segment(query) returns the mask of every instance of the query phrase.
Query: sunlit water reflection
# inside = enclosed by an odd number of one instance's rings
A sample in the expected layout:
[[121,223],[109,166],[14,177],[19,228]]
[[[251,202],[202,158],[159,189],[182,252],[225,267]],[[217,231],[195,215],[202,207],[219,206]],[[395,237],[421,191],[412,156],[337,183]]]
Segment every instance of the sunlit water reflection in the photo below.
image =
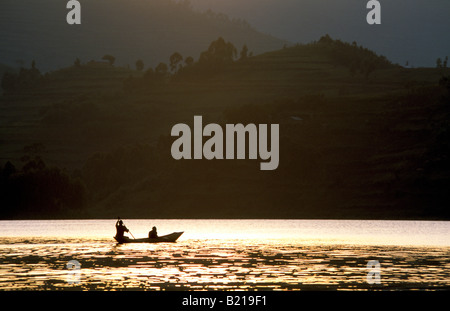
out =
[[[186,231],[177,243],[159,244],[132,244],[118,245],[111,238],[114,233],[114,220],[79,221],[55,221],[1,222],[0,253],[0,290],[64,290],[68,289],[109,290],[133,289],[139,290],[267,290],[378,289],[450,289],[450,227],[448,222],[391,222],[331,221],[268,221],[260,220],[232,221],[130,220],[125,223],[136,237],[144,235],[146,230],[155,223],[163,234],[172,231]],[[367,283],[367,263],[372,259],[380,262],[381,284],[371,284]],[[80,263],[80,270],[68,270],[67,262],[74,260]],[[212,237],[205,239],[208,231]]]

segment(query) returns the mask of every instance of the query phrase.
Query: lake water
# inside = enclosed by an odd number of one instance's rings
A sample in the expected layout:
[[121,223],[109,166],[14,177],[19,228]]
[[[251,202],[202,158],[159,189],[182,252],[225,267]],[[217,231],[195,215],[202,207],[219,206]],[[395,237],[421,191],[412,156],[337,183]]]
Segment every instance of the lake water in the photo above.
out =
[[118,245],[113,239],[115,220],[70,220],[0,221],[0,290],[119,290],[123,289],[150,290],[318,290],[332,289],[355,290],[379,289],[392,290],[415,289],[450,289],[450,221],[373,221],[351,220],[125,220],[125,224],[136,238],[145,237],[152,226],[157,226],[160,235],[178,231],[185,231],[176,243]]

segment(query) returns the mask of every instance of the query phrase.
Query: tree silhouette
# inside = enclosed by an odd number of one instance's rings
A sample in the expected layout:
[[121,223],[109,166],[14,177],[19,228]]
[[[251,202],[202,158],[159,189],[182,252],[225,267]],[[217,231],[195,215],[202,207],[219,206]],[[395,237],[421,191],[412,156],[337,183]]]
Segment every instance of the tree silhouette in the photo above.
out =
[[155,76],[157,81],[164,82],[167,78],[169,73],[167,64],[162,62],[158,64],[155,69]]
[[167,74],[168,70],[168,68],[167,64],[166,64],[162,62],[160,63],[156,66],[155,71],[158,74],[163,75]]
[[74,62],[74,66],[76,67],[80,67],[81,66],[81,62],[79,58],[76,58]]
[[188,57],[184,60],[186,66],[190,67],[191,66],[194,64],[194,60],[193,57],[190,56]]
[[2,171],[1,172],[1,177],[4,178],[8,178],[17,172],[17,170],[13,164],[9,161],[5,164],[5,165]]
[[31,68],[28,69],[21,67],[18,74],[7,72],[2,76],[1,85],[6,94],[24,90],[27,89],[31,89],[36,88],[38,84],[42,79],[42,75],[37,67],[36,69],[36,64],[34,59],[31,64]]
[[147,80],[153,80],[155,76],[155,72],[154,72],[153,68],[150,68],[146,70],[143,76],[144,79]]
[[46,166],[41,157],[41,155],[45,150],[45,146],[41,143],[34,143],[34,144],[27,146],[23,147],[24,156],[21,157],[21,161],[25,163],[23,167],[23,171],[27,173],[33,171],[39,171],[44,170]]
[[229,64],[234,62],[234,59],[237,53],[237,51],[233,44],[229,42],[225,42],[225,40],[221,37],[211,43],[207,51],[202,52],[200,56],[199,63],[201,66],[211,69],[215,69],[222,68]]
[[244,60],[248,58],[248,49],[247,45],[244,44],[240,53],[240,60]]
[[333,39],[328,35],[330,34],[326,34],[319,39],[319,43],[326,44],[331,44],[333,43]]
[[135,66],[136,64],[136,70],[139,71],[143,71],[144,67],[144,63],[140,58],[138,61],[137,59]]
[[103,56],[102,59],[103,60],[104,60],[108,61],[111,66],[113,65],[115,61],[115,57],[109,54],[107,54]]
[[437,58],[436,63],[436,67],[439,71],[441,75],[444,75],[445,72],[447,67],[448,61],[448,56],[446,56],[443,61],[441,58]]
[[173,73],[177,71],[178,67],[178,66],[183,60],[183,58],[181,54],[177,52],[174,52],[170,57],[170,69]]

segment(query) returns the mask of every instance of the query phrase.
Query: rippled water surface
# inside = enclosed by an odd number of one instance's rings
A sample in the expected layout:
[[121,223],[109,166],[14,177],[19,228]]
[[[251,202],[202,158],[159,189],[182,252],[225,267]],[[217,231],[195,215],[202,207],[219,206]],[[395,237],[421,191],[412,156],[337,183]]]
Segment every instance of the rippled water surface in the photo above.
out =
[[[186,231],[176,243],[118,245],[113,239],[115,220],[59,220],[55,221],[0,221],[0,290],[56,290],[63,289],[116,290],[126,289],[147,290],[236,290],[249,289],[272,290],[373,289],[450,289],[450,222],[286,220],[124,220],[127,226],[135,237],[144,237],[152,226],[157,225],[160,235],[176,231]],[[380,265],[380,284],[369,284],[367,262],[377,260]]]

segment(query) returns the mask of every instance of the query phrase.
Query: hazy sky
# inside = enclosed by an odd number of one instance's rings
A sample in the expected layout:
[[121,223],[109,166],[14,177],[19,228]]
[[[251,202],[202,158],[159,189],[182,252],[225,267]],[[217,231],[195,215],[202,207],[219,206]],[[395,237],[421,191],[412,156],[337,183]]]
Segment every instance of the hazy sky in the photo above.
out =
[[450,0],[380,0],[382,11],[382,25],[369,26],[366,22],[367,9],[366,8],[367,0],[190,0],[194,7],[203,10],[210,8],[215,11],[222,12],[234,17],[244,18],[253,26],[259,30],[293,42],[299,42],[306,43],[320,38],[323,34],[328,33],[334,38],[338,38],[350,42],[354,41],[387,56],[391,60],[402,65],[407,61],[415,66],[435,66],[436,58],[450,55]]
[[[316,40],[328,33],[332,38],[350,42],[354,41],[386,57],[395,63],[403,65],[407,62],[414,67],[425,66],[435,67],[437,57],[450,56],[450,0],[380,0],[382,11],[382,25],[368,25],[366,21],[367,9],[367,0],[189,0],[195,9],[202,11],[209,9],[246,20],[255,28],[260,31],[294,43],[306,43]],[[82,18],[85,22],[79,27],[69,27],[65,24],[66,2],[61,0],[0,0],[0,52],[0,63],[15,65],[14,60],[18,59],[27,60],[36,59],[43,69],[47,63],[61,59],[60,63],[67,64],[73,62],[75,55],[85,61],[107,53],[116,53],[119,59],[123,59],[117,50],[117,38],[123,41],[120,46],[123,50],[126,46],[135,59],[146,56],[155,61],[162,61],[166,54],[165,50],[183,50],[194,57],[198,51],[189,50],[192,44],[186,42],[188,35],[179,36],[188,28],[199,29],[192,27],[196,21],[171,18],[172,24],[153,7],[156,0],[82,0]],[[139,14],[132,8],[139,3]],[[121,6],[112,6],[113,3],[121,2]],[[197,37],[203,35],[197,30]]]

